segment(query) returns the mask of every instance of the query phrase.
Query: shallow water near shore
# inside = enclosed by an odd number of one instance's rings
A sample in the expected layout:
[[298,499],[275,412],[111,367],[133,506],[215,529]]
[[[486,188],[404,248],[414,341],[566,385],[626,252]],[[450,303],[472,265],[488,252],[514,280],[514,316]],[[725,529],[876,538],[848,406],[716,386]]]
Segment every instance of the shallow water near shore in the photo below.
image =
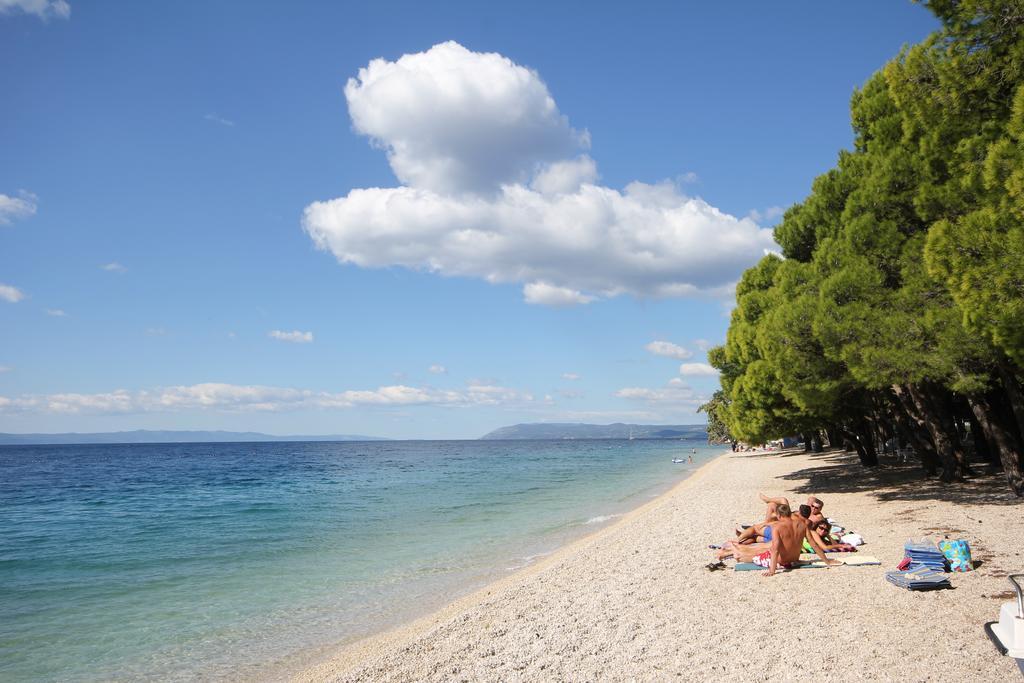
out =
[[[103,445],[0,447],[0,680],[206,679],[279,673],[322,648],[354,639],[411,618],[510,572],[603,525],[667,489],[722,450],[700,442],[600,440],[596,441],[497,441]],[[672,457],[686,458],[695,447],[694,465],[671,463]]]

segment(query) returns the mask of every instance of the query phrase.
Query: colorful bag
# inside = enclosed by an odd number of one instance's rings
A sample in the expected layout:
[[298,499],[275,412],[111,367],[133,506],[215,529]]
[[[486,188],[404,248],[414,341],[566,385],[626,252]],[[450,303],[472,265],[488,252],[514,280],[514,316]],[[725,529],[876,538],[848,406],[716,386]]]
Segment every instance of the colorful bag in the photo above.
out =
[[944,540],[939,542],[939,547],[949,562],[951,571],[962,572],[973,571],[973,565],[971,551],[969,545],[965,540]]

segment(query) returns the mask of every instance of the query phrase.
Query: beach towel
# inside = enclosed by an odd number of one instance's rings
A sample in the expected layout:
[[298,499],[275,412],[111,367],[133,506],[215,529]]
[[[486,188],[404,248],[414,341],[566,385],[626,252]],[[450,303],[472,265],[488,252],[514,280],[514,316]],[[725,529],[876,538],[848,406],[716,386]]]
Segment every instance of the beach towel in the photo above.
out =
[[[857,552],[857,548],[851,545],[847,544],[845,545],[838,545],[835,547],[825,549],[825,553],[836,553]],[[802,549],[804,553],[814,553],[814,549],[808,541],[805,538],[802,543]]]
[[944,571],[948,565],[948,561],[942,551],[935,543],[926,538],[919,540],[908,540],[904,546],[905,556],[910,559],[909,569],[927,568],[939,571]]
[[[764,570],[765,568],[754,563],[736,563],[734,567],[734,571],[747,571]],[[822,568],[827,566],[821,563],[817,564],[809,563],[807,564],[799,564],[791,569]],[[782,566],[778,570],[783,571]]]
[[[856,556],[848,555],[832,558],[842,563],[843,566],[859,567],[862,566],[879,566],[881,563],[877,558],[862,554],[857,554]],[[796,569],[804,569],[825,568],[829,566],[818,559],[816,555],[801,555],[801,564],[793,568]],[[737,563],[734,567],[734,571],[751,571],[765,569],[755,563]]]
[[887,581],[902,588],[913,591],[942,589],[951,587],[949,580],[945,576],[944,572],[924,567],[905,571],[892,571],[886,572],[885,577]]
[[[828,558],[831,560],[836,560],[840,562],[845,566],[876,566],[882,564],[876,557],[860,553],[844,555]],[[801,561],[808,562],[813,562],[821,566],[825,566],[815,555],[809,554],[801,555]]]

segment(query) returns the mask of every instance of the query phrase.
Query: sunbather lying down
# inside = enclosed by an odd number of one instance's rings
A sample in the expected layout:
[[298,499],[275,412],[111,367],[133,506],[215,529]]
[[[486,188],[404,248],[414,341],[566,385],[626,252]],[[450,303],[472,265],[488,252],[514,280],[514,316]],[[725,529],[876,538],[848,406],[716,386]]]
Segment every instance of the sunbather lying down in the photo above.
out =
[[[778,520],[777,505],[784,504],[788,505],[785,498],[769,499],[769,509],[767,513],[767,521],[749,526],[741,530],[737,530],[737,537],[735,541],[741,544],[762,543],[769,543],[772,538],[772,525]],[[811,522],[814,508],[807,504],[799,505],[799,517],[806,521]],[[812,522],[810,527],[815,528]],[[761,494],[762,499],[766,498]]]
[[799,562],[803,541],[808,541],[820,559],[830,566],[840,565],[840,562],[826,558],[818,537],[812,533],[807,520],[803,517],[792,515],[788,503],[776,503],[775,514],[779,517],[772,525],[772,535],[770,543],[743,544],[732,541],[727,543],[718,553],[718,560],[731,556],[741,562],[752,562],[768,569],[766,576],[774,575],[778,567],[790,568]]
[[[837,552],[857,552],[857,548],[851,544],[838,542],[831,536],[831,524],[826,520],[821,520],[815,524],[811,523],[811,534],[817,537],[823,550],[828,553]],[[803,546],[805,552],[814,552],[811,546],[805,539]]]

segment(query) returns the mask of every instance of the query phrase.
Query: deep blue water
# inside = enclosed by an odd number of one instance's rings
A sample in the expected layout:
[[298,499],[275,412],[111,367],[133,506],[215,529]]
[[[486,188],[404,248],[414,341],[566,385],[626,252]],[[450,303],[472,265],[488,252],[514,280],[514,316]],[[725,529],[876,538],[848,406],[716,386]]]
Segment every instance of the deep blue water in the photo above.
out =
[[[526,564],[667,489],[718,451],[695,441],[501,441],[77,445],[0,447],[0,681],[184,679],[277,675],[310,660],[321,650],[406,620]],[[686,457],[697,447],[694,465],[671,464],[672,457]]]

